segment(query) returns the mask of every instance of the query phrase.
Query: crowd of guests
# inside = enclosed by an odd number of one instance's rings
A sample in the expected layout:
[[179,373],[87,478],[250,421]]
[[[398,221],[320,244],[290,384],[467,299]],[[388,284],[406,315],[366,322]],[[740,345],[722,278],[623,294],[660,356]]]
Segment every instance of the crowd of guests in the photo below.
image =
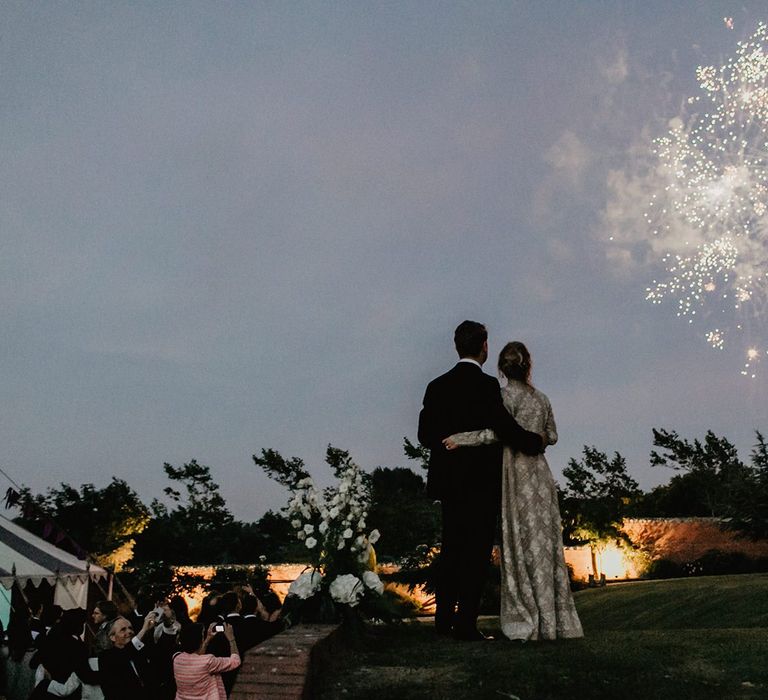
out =
[[[248,585],[224,593],[212,592],[205,598],[196,621],[191,621],[185,600],[178,596],[150,604],[147,611],[121,611],[113,601],[104,600],[97,603],[89,615],[82,609],[62,610],[56,606],[31,605],[22,640],[9,629],[9,649],[12,659],[24,656],[35,673],[35,686],[29,700],[65,698],[72,700],[123,700],[140,698],[150,700],[226,700],[232,688],[244,652],[282,629],[279,599],[271,592],[261,600]],[[34,651],[30,658],[27,651],[30,646]]]

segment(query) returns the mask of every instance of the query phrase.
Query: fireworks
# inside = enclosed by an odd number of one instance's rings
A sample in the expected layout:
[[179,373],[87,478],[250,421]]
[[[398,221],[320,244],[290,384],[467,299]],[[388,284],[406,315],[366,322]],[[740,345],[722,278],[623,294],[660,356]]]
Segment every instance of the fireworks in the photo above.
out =
[[655,141],[654,151],[665,186],[652,198],[645,216],[653,234],[652,249],[661,253],[666,278],[655,282],[647,289],[647,299],[656,305],[671,297],[677,304],[677,315],[691,322],[708,323],[702,337],[716,349],[739,347],[745,362],[741,373],[754,378],[756,365],[766,356],[765,310],[768,293],[768,81],[768,25],[761,23],[749,40],[739,43],[736,53],[723,67],[700,66],[695,74],[703,94],[688,99],[690,113],[672,121],[668,133]]

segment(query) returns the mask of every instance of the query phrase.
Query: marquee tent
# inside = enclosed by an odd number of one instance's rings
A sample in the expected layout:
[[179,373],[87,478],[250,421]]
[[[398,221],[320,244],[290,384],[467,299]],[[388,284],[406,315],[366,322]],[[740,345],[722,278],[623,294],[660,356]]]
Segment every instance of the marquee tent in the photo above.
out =
[[15,582],[22,588],[29,582],[38,587],[44,580],[54,587],[54,602],[64,609],[77,608],[86,608],[89,580],[97,581],[108,577],[108,572],[100,566],[81,560],[39,537],[0,515],[0,620],[7,626],[10,607],[11,590]]

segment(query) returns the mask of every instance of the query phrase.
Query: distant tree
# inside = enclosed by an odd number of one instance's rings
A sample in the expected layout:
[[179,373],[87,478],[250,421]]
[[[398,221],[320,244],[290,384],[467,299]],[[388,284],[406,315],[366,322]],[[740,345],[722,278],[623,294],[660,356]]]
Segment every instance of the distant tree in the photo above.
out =
[[378,557],[397,559],[414,553],[420,545],[432,545],[439,539],[440,527],[439,509],[426,494],[424,480],[420,475],[407,468],[389,468],[377,467],[371,475],[371,487],[372,505],[369,515],[369,524],[381,532],[381,538],[376,546]]
[[[712,431],[708,431],[703,442],[696,440],[692,442],[681,438],[676,431],[659,430],[653,429],[654,446],[661,449],[651,451],[651,465],[656,466],[665,466],[684,473],[673,479],[669,486],[655,494],[658,505],[666,510],[665,515],[700,515],[714,517],[728,517],[733,515],[747,495],[744,491],[751,488],[755,471],[740,460],[735,446],[725,438],[716,436]],[[670,510],[685,511],[675,513]]]
[[593,572],[595,576],[599,575],[596,554],[608,540],[626,539],[620,529],[629,505],[641,492],[638,484],[628,473],[625,459],[617,451],[612,459],[594,447],[584,446],[582,460],[571,459],[562,473],[567,482],[560,494],[564,544],[569,545],[588,544],[591,551]]
[[80,547],[93,556],[98,563],[109,566],[119,566],[130,558],[130,552],[135,538],[143,532],[150,520],[150,511],[134,491],[124,480],[114,477],[106,487],[98,488],[87,482],[78,489],[64,482],[59,489],[48,489],[46,494],[34,494],[27,488],[22,489],[18,505],[22,510],[22,515],[15,521],[44,538],[54,533],[50,539],[63,548],[77,555],[81,554]]
[[[262,449],[261,456],[253,455],[252,458],[257,467],[261,467],[268,476],[290,490],[294,489],[299,481],[310,476],[304,465],[303,460],[295,457],[286,460],[278,451],[271,449]],[[328,447],[329,451],[336,448]]]
[[201,564],[232,563],[231,543],[235,540],[242,526],[235,521],[219,491],[219,486],[213,479],[209,467],[193,460],[179,468],[166,463],[162,467],[170,481],[180,485],[178,489],[170,486],[163,489],[173,504],[172,510],[156,498],[151,505],[152,521],[136,542],[133,563],[146,562],[164,562],[172,564]]
[[403,445],[404,453],[407,458],[418,462],[422,469],[428,469],[429,464],[430,452],[429,448],[419,444],[415,444],[410,441],[408,437],[403,437],[404,442]]
[[728,526],[755,540],[762,539],[768,539],[768,446],[762,434],[756,430],[757,442],[753,448],[751,455],[750,473],[747,484],[738,491],[731,508]]
[[277,563],[303,561],[306,549],[302,542],[298,541],[288,518],[283,514],[269,510],[255,523],[236,523],[232,541],[228,544],[229,558],[232,562],[245,563],[252,563],[256,555],[265,557],[266,562]]
[[182,498],[182,493],[170,486],[164,489],[164,493],[176,504],[175,513],[191,527],[203,531],[216,529],[233,522],[234,519],[219,491],[219,486],[213,479],[208,466],[198,464],[194,459],[180,468],[176,468],[167,463],[162,466],[168,478],[183,485],[186,495]]

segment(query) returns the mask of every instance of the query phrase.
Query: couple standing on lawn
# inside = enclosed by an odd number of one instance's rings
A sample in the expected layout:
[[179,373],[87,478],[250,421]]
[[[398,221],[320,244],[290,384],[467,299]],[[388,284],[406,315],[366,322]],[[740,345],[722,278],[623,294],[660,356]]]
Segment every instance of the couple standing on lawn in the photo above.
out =
[[464,321],[456,328],[454,342],[460,359],[455,367],[428,384],[419,421],[418,440],[429,449],[428,494],[442,502],[442,543],[436,588],[435,631],[464,640],[487,640],[476,625],[501,504],[502,535],[500,624],[503,634],[511,640],[528,640],[582,637],[583,633],[570,590],[562,545],[560,516],[555,483],[543,453],[547,445],[555,444],[557,435],[549,399],[530,384],[531,359],[523,343],[509,342],[500,353],[498,368],[507,385],[500,389],[498,381],[481,370],[488,356],[487,330],[480,322]]

